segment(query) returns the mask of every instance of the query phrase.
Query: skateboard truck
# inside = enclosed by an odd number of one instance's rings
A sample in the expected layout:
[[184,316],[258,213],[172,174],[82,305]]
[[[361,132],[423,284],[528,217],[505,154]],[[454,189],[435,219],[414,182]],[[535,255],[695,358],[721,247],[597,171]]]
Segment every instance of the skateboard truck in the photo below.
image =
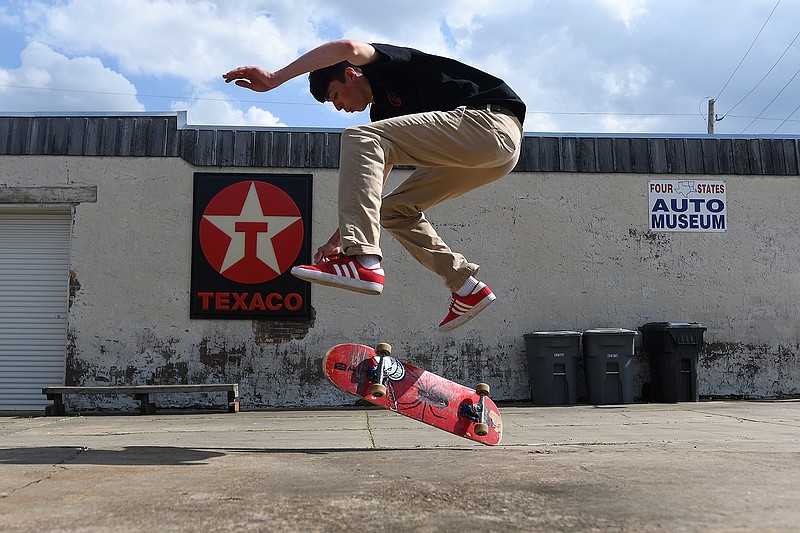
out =
[[475,390],[479,397],[478,403],[472,404],[462,404],[460,411],[461,415],[476,422],[474,428],[475,434],[482,437],[488,435],[489,431],[489,427],[487,417],[487,410],[485,407],[485,397],[489,395],[490,389],[489,385],[485,383],[477,383]]
[[376,353],[378,357],[377,366],[374,370],[374,382],[370,387],[370,394],[378,398],[385,396],[387,391],[384,383],[386,379],[386,374],[384,362],[384,357],[390,356],[392,349],[388,343],[379,343],[376,348]]

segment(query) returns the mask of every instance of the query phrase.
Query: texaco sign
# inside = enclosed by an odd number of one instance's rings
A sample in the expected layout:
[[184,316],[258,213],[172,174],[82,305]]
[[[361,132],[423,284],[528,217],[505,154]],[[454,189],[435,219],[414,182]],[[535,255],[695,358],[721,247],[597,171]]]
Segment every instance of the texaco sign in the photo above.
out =
[[311,175],[220,174],[196,173],[194,179],[194,199],[191,304],[191,318],[305,319],[310,317],[310,287],[308,283],[295,278],[288,272],[293,265],[310,263]]

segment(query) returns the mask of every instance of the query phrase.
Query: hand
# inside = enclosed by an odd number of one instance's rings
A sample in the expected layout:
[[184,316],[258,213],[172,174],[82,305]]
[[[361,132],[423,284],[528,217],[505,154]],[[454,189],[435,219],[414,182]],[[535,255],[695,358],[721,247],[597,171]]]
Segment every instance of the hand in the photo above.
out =
[[329,242],[321,246],[318,250],[314,256],[314,263],[320,263],[328,261],[332,258],[337,256],[342,253],[341,247],[337,244],[333,244]]
[[275,88],[282,83],[275,74],[256,66],[241,66],[221,75],[227,84],[234,80],[236,85],[250,89],[257,92],[265,92]]
[[314,256],[314,262],[319,263],[327,261],[336,256],[342,254],[340,233],[338,227],[329,240],[325,244],[320,247]]

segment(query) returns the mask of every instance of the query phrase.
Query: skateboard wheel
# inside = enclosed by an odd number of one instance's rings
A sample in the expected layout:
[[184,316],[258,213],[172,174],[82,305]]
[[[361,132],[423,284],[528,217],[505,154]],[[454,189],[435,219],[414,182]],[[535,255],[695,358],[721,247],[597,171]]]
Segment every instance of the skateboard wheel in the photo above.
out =
[[392,350],[392,346],[387,343],[379,343],[376,348],[376,352],[380,354],[381,352],[385,352],[387,354],[391,354]]
[[476,423],[474,427],[474,432],[477,436],[481,436],[482,437],[488,435],[489,431],[489,428],[487,424],[481,423]]
[[490,391],[490,387],[488,384],[484,383],[478,383],[475,387],[475,389],[476,393],[480,396],[488,396]]
[[370,394],[376,397],[384,397],[387,391],[385,386],[379,383],[373,383],[370,388]]

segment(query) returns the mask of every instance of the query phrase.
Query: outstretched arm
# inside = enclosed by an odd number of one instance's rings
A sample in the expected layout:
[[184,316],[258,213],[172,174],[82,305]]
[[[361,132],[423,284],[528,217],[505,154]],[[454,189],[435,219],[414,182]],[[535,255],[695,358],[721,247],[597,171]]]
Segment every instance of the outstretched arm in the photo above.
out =
[[254,66],[244,66],[236,68],[222,75],[226,83],[235,82],[236,85],[260,92],[268,91],[300,75],[344,61],[348,62],[356,66],[361,66],[367,64],[376,59],[377,51],[369,44],[364,42],[351,40],[340,40],[324,44],[306,53],[283,68],[273,72],[267,71],[260,67]]

